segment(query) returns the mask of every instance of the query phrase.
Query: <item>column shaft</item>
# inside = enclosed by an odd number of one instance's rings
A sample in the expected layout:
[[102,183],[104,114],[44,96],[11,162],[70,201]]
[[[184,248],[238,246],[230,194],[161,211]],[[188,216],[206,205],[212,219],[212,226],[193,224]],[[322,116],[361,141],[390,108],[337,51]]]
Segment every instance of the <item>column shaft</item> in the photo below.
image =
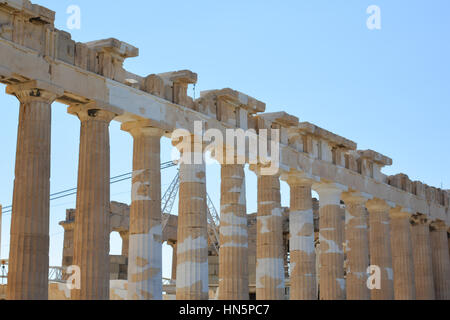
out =
[[176,280],[176,276],[177,262],[177,245],[178,244],[174,243],[172,244],[171,244],[173,252],[172,253],[172,263],[171,274],[171,278],[172,280]]
[[122,248],[121,252],[122,256],[128,257],[129,247],[129,232],[127,231],[122,231],[124,232],[120,232],[120,234],[122,241]]
[[161,214],[161,183],[160,160],[160,140],[162,132],[158,129],[142,126],[138,123],[127,123],[122,126],[122,129],[131,133],[134,139],[133,158],[132,199],[130,210],[130,218],[128,264],[128,300],[162,300],[162,237]]
[[219,300],[249,300],[248,256],[248,238],[247,223],[246,200],[245,178],[244,165],[229,165],[223,164],[221,168],[221,202],[220,225],[220,242],[219,265]]
[[347,300],[370,300],[370,292],[367,283],[368,275],[367,270],[369,266],[369,249],[368,230],[367,213],[364,205],[366,201],[364,198],[350,197],[343,198],[346,206],[345,229],[347,263],[346,280]]
[[341,190],[331,187],[319,185],[317,189],[320,198],[319,203],[320,207],[319,212],[319,228],[320,254],[319,259],[320,267],[319,271],[320,277],[320,282],[319,287],[321,300],[341,300],[345,299],[346,294],[344,274],[344,256],[343,252],[344,232],[344,219],[340,204]]
[[394,295],[396,300],[415,300],[416,296],[415,291],[415,281],[413,255],[412,248],[410,220],[410,214],[402,212],[396,212],[391,215],[391,237],[392,259],[394,275]]
[[314,222],[311,189],[311,184],[307,182],[295,181],[288,180],[290,187],[290,210],[289,221],[290,237],[289,241],[290,261],[290,300],[317,300],[316,281],[316,275],[314,237]]
[[435,294],[432,260],[431,245],[430,240],[429,223],[425,216],[417,215],[412,218],[413,223],[411,229],[413,253],[414,267],[416,290],[416,300],[435,300]]
[[381,272],[380,287],[379,289],[375,288],[371,290],[371,300],[393,300],[394,298],[392,261],[390,228],[389,207],[384,201],[375,199],[367,201],[366,206],[369,212],[369,237],[370,259],[370,265],[379,267]]
[[182,159],[190,159],[189,163],[180,163],[180,180],[177,239],[177,267],[176,296],[177,300],[207,300],[209,288],[208,281],[208,247],[206,193],[206,188],[205,165],[202,154],[195,155],[194,150],[200,149],[196,153],[202,153],[202,147],[192,145],[190,150],[183,150],[182,155]]
[[447,236],[447,228],[444,222],[440,221],[436,221],[431,224],[430,234],[432,253],[432,260],[436,299],[438,300],[450,300],[450,264],[448,243]]
[[76,215],[74,231],[74,255],[73,264],[80,268],[80,288],[72,290],[72,300],[109,300],[109,246],[110,224],[110,159],[109,124],[115,115],[107,111],[99,110],[89,106],[85,108],[76,106],[69,108],[69,113],[77,115],[81,122],[77,196],[76,205]]
[[50,154],[51,132],[51,103],[55,100],[56,95],[30,87],[29,84],[8,87],[7,92],[15,95],[21,101],[19,115],[14,187],[11,222],[9,264],[7,297],[11,300],[48,300],[49,234],[49,205],[50,183]]
[[271,176],[258,174],[258,196],[257,231],[256,272],[256,300],[284,300],[285,296],[284,269],[284,253],[282,227],[282,214],[279,176],[275,175]]

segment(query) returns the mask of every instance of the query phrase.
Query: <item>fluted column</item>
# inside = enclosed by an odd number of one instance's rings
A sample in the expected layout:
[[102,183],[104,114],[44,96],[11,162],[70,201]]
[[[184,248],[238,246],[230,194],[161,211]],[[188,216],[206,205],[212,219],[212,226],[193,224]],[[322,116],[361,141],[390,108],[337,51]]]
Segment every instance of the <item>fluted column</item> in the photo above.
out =
[[127,231],[122,231],[119,233],[122,240],[122,248],[121,252],[122,256],[128,257],[129,247],[129,232]]
[[68,109],[69,113],[78,116],[81,122],[79,159],[78,170],[78,185],[76,205],[76,215],[74,231],[74,255],[73,264],[80,268],[80,289],[72,290],[72,300],[109,300],[109,246],[110,224],[110,158],[109,125],[115,114],[108,111],[97,109],[95,103],[84,106],[73,106]]
[[369,260],[368,219],[365,205],[367,198],[361,194],[349,193],[344,193],[343,198],[346,207],[345,216],[345,228],[346,250],[347,259],[346,286],[347,300],[370,300],[370,292],[367,283],[368,275],[367,270],[369,266]]
[[346,296],[346,292],[344,274],[344,256],[343,252],[344,232],[344,218],[341,211],[340,204],[342,189],[333,184],[318,184],[313,187],[319,194],[319,203],[320,207],[319,212],[319,237],[320,245],[319,268],[320,280],[319,287],[321,300],[343,300]]
[[128,300],[162,300],[162,237],[161,214],[161,183],[160,160],[160,140],[163,133],[160,129],[149,127],[145,121],[124,123],[121,129],[127,131],[133,136],[133,162],[132,195],[130,211],[130,217],[128,263]]
[[[74,228],[74,221],[64,221],[59,223],[64,229],[63,252],[62,262],[61,264],[64,269],[63,272],[62,279],[66,281],[71,274],[67,273],[67,268],[73,264],[73,250]],[[70,209],[71,212],[76,210]]]
[[411,215],[410,213],[401,211],[401,209],[396,208],[390,211],[391,225],[391,238],[392,260],[394,275],[394,294],[395,300],[415,300],[416,296],[415,289],[415,282],[414,267],[412,247],[411,232],[410,221]]
[[180,164],[180,180],[179,199],[178,220],[177,243],[177,263],[176,300],[207,300],[209,288],[208,281],[208,243],[206,201],[206,188],[205,163],[203,159],[203,147],[200,142],[196,142],[194,137],[191,137],[190,147],[180,150],[182,162]]
[[425,215],[416,214],[411,219],[412,226],[411,228],[412,242],[414,265],[414,269],[416,289],[416,300],[434,300],[435,298],[434,280],[433,273],[432,258],[430,236],[430,222]]
[[257,191],[258,210],[257,215],[257,233],[256,256],[256,300],[285,300],[284,254],[282,224],[282,214],[280,188],[280,179],[279,175],[265,175],[261,174],[260,168],[252,168],[258,176]]
[[168,241],[167,243],[172,247],[172,257],[171,274],[171,278],[172,280],[176,280],[177,259],[177,246],[176,242],[172,242]]
[[11,222],[9,264],[7,298],[11,300],[48,300],[49,233],[49,210],[50,176],[51,112],[51,104],[63,92],[57,88],[37,81],[31,81],[26,83],[8,86],[6,91],[19,99],[20,103],[13,200]]
[[311,181],[302,177],[301,174],[290,174],[286,179],[290,187],[290,205],[289,224],[290,236],[289,240],[290,262],[290,300],[317,300],[316,279],[316,259],[314,241],[314,221],[311,189],[312,185]]
[[247,221],[245,180],[244,165],[235,164],[222,164],[221,169],[221,201],[220,224],[220,240],[219,263],[219,300],[249,300],[248,254],[248,238]]
[[371,290],[371,300],[394,300],[394,294],[393,275],[392,262],[391,239],[389,211],[390,207],[385,201],[378,199],[371,199],[366,204],[369,214],[369,237],[370,259],[370,264],[379,267],[381,273],[380,288],[375,288]]
[[450,264],[448,243],[447,236],[447,232],[448,228],[443,221],[436,221],[431,223],[430,234],[431,238],[432,258],[434,281],[436,297],[437,300],[450,300]]
[[71,221],[70,222],[66,221],[60,222],[60,224],[63,227],[64,231],[63,249],[63,253],[62,266],[64,267],[68,267],[72,265],[73,259],[73,250],[74,228],[75,222]]

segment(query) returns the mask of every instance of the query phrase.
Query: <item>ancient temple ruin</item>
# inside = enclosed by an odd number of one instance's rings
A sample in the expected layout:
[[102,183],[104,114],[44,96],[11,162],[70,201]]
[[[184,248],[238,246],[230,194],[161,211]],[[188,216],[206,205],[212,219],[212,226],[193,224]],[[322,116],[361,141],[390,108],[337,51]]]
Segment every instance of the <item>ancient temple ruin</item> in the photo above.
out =
[[[358,150],[356,143],[284,112],[265,113],[265,103],[230,88],[204,92],[195,100],[187,94],[188,86],[197,82],[197,74],[187,70],[147,75],[136,75],[122,68],[125,59],[139,56],[139,49],[118,39],[107,39],[84,43],[73,41],[69,33],[54,28],[55,12],[26,0],[0,0],[0,82],[7,86],[6,93],[15,96],[20,104],[12,217],[8,280],[5,298],[14,300],[45,299],[49,297],[49,221],[51,105],[55,101],[68,106],[68,115],[78,117],[81,127],[76,208],[61,225],[65,228],[64,265],[79,266],[80,286],[70,291],[69,298],[82,300],[119,298],[110,289],[111,277],[127,281],[122,299],[163,299],[161,245],[168,240],[176,250],[173,292],[177,299],[235,299],[282,300],[288,295],[291,300],[416,299],[450,299],[449,216],[450,192],[411,180],[404,174],[385,176],[381,168],[392,165],[390,158],[372,150]],[[254,216],[247,215],[244,163],[221,163],[220,237],[219,255],[211,254],[206,211],[205,163],[180,163],[180,176],[178,217],[172,217],[168,231],[162,233],[160,153],[160,137],[172,138],[174,130],[185,129],[192,135],[192,145],[203,154],[205,145],[196,141],[195,123],[224,134],[227,129],[254,130],[259,136],[263,130],[280,132],[280,162],[276,173],[269,175],[263,173],[266,163],[248,163],[257,178],[258,211]],[[110,203],[110,160],[109,123],[117,120],[134,139],[132,204],[129,208]],[[119,231],[124,239],[123,259],[110,262],[109,235],[112,230]],[[281,208],[280,179],[290,185],[290,208]],[[369,266],[380,271],[380,288],[368,288]],[[222,141],[225,155],[236,147],[234,141]],[[319,200],[314,220],[312,189],[318,193]],[[247,155],[237,154],[236,158],[250,162]],[[183,150],[189,158],[196,155]]]

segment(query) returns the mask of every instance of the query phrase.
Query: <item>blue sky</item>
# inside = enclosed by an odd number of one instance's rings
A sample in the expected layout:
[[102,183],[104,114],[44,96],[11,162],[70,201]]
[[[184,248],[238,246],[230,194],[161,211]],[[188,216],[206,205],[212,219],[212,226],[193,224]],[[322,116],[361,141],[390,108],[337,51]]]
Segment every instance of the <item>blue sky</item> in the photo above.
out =
[[[72,39],[82,42],[114,37],[140,48],[140,57],[126,60],[125,68],[141,75],[186,69],[199,73],[196,97],[203,90],[231,87],[266,102],[268,113],[282,110],[357,142],[359,149],[373,149],[394,159],[393,166],[384,170],[386,174],[406,173],[413,179],[438,187],[450,188],[450,173],[448,169],[450,132],[450,43],[448,39],[450,31],[450,2],[446,0],[423,1],[339,0],[253,1],[132,1],[42,0],[38,3],[56,11],[56,28],[72,32]],[[56,192],[76,186],[79,133],[79,120],[67,114],[65,105],[53,104],[51,192]],[[0,103],[3,107],[2,136],[2,155],[0,159],[0,204],[11,205],[18,115],[18,100],[1,93]],[[111,125],[111,176],[131,172],[132,138],[120,130],[118,122]],[[50,265],[60,265],[63,236],[58,222],[64,219],[65,209],[74,207],[75,197],[51,202],[51,242]],[[218,207],[219,201],[219,166],[208,166],[208,191]],[[81,8],[81,30],[68,30],[66,8],[74,4]],[[367,30],[368,5],[378,5],[381,10],[381,30]],[[111,200],[129,202],[130,182],[123,182],[111,187]],[[256,178],[249,172],[247,184],[248,212],[256,211]],[[4,215],[2,227],[2,258],[8,258],[10,215]],[[163,192],[176,172],[175,168],[163,172]],[[112,234],[112,253],[120,253],[120,240],[117,234]],[[170,145],[164,140],[161,161],[170,160]],[[170,275],[170,251],[165,249],[165,276]],[[288,205],[289,197],[287,185],[282,183],[283,204]]]

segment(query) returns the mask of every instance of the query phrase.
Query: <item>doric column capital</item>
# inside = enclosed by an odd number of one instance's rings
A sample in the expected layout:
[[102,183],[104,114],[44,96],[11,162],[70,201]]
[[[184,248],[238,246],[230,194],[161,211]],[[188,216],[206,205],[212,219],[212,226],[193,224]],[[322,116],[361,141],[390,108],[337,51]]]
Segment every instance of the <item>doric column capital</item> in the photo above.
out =
[[417,214],[413,214],[410,219],[410,221],[413,226],[418,225],[430,225],[431,223],[431,221],[426,215],[418,213]]
[[246,165],[248,158],[246,152],[242,153],[238,148],[232,147],[226,144],[217,143],[214,147],[211,145],[208,146],[207,150],[211,150],[211,158],[215,159],[219,164],[224,165]]
[[321,207],[328,205],[340,205],[340,201],[341,199],[342,193],[347,191],[348,189],[346,186],[335,183],[329,183],[319,182],[313,184],[313,188],[319,195],[319,202]]
[[193,134],[187,130],[183,129],[178,129],[173,132],[171,137],[172,145],[176,148],[181,152],[194,152],[194,147],[199,148],[203,153],[207,144],[204,140],[202,136],[198,134]]
[[68,113],[77,116],[81,122],[88,121],[101,121],[109,123],[118,115],[113,112],[99,108],[95,102],[91,103],[71,106],[68,109]]
[[123,241],[124,240],[128,240],[129,238],[129,231],[120,231],[119,234]]
[[174,248],[175,250],[177,243],[177,241],[173,240],[167,240],[167,244],[171,246],[173,250]]
[[6,86],[6,93],[16,96],[18,100],[22,103],[28,103],[31,101],[38,101],[45,102],[50,104],[60,97],[64,94],[64,90],[61,88],[45,82],[37,80],[34,80],[18,84],[10,85]]
[[412,213],[410,209],[397,206],[395,208],[391,209],[389,214],[391,219],[410,219],[412,215]]
[[64,229],[65,232],[74,230],[75,222],[73,221],[71,222],[63,221],[59,223]]
[[[258,177],[265,176],[275,176],[280,178],[281,174],[280,170],[270,170],[271,165],[255,164],[251,164],[249,167],[249,169],[255,173]],[[270,172],[272,174],[267,174]]]
[[372,212],[387,212],[391,209],[391,205],[387,202],[384,200],[376,198],[372,199],[371,199],[366,202],[366,208],[368,209],[369,213]]
[[346,204],[351,204],[364,205],[368,202],[367,201],[373,198],[370,194],[363,193],[359,192],[343,192],[342,195],[342,199],[345,203]]
[[281,174],[281,180],[287,182],[290,187],[297,186],[307,186],[312,187],[312,186],[315,181],[309,175],[304,172],[299,171],[291,172],[293,171],[290,172]]
[[438,220],[434,220],[436,221],[432,221],[430,225],[430,230],[433,231],[448,231],[449,228],[444,221]]
[[147,136],[162,137],[164,134],[164,130],[160,128],[154,127],[153,127],[149,121],[144,120],[140,121],[132,121],[124,123],[121,126],[121,130],[128,132],[135,138],[143,136]]

